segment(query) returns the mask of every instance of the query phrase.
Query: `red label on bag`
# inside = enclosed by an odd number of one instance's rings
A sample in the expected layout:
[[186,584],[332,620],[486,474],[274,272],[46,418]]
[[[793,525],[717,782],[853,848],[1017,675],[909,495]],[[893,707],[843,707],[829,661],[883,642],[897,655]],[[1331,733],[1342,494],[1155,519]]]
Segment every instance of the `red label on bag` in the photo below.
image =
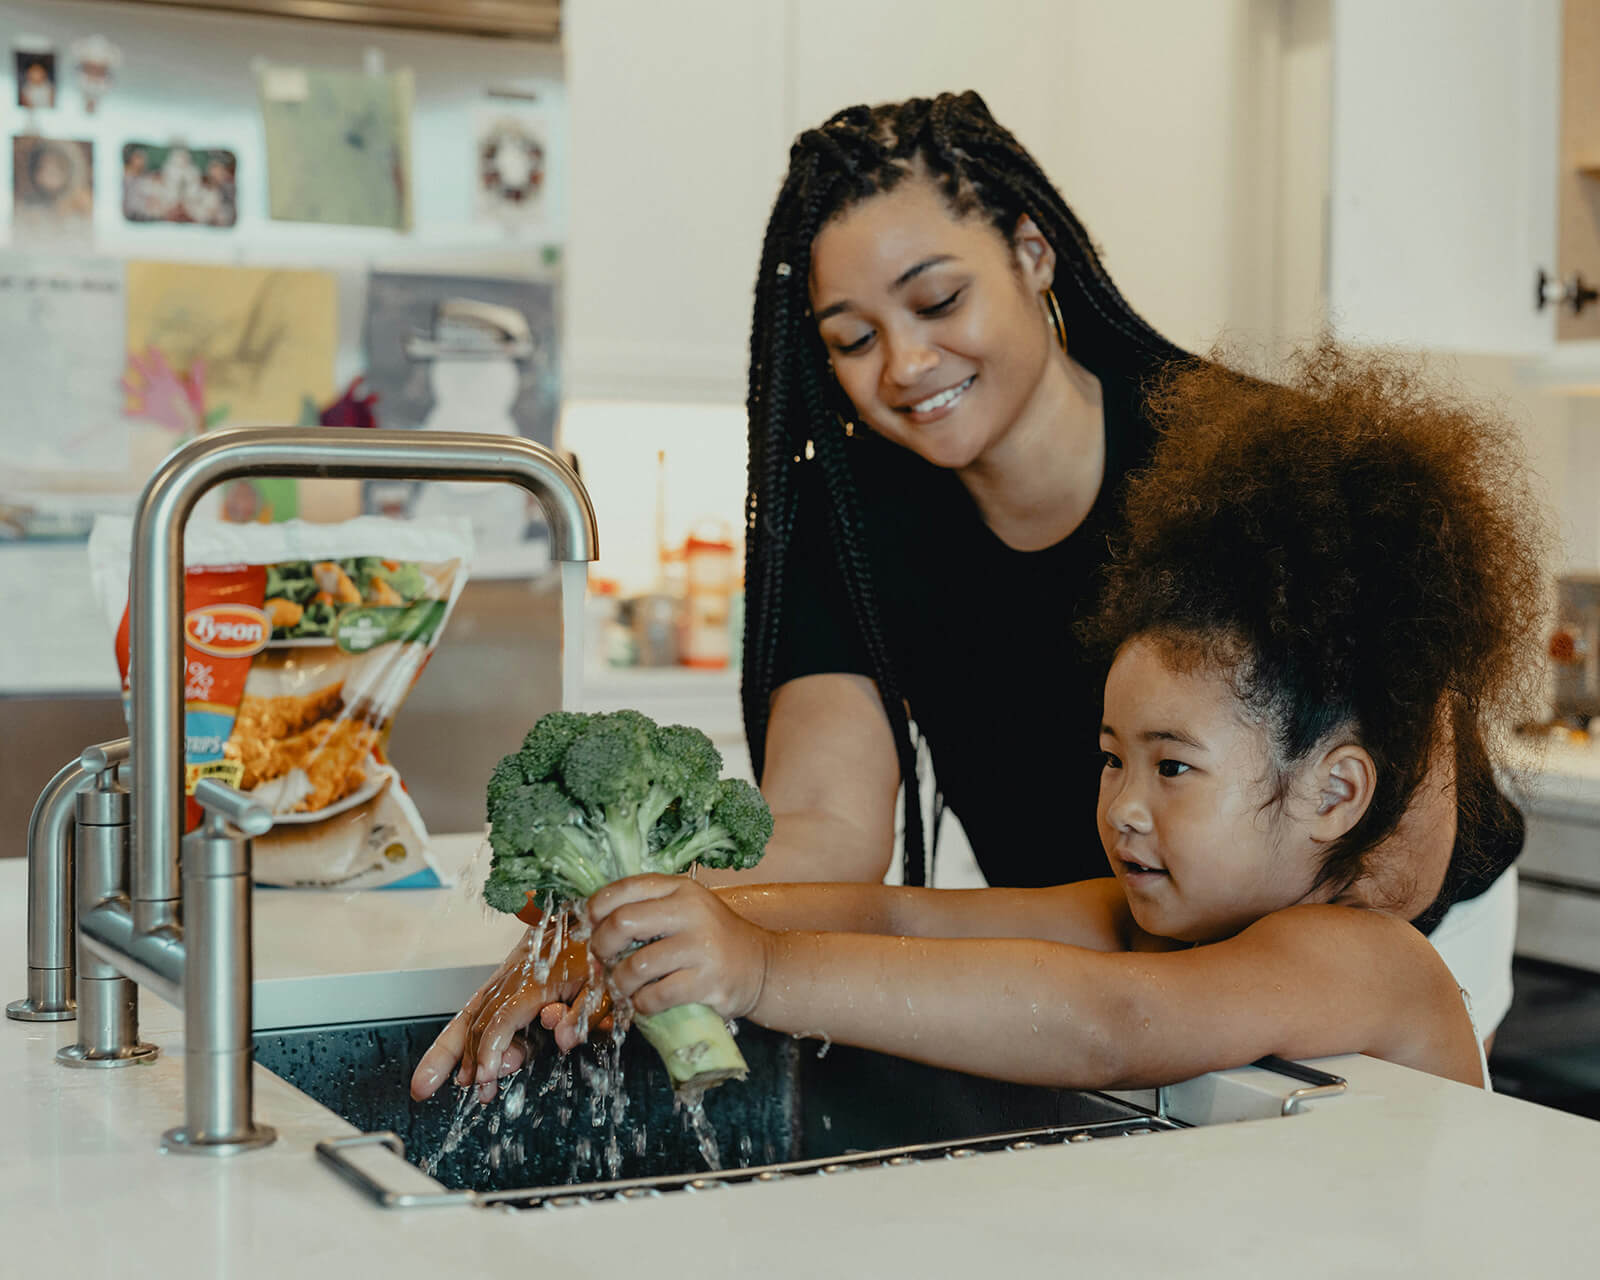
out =
[[[224,746],[232,730],[254,655],[266,647],[273,627],[262,607],[265,598],[266,566],[237,566],[197,567],[186,570],[184,590],[185,608],[185,764],[190,779],[207,775],[205,765],[221,766]],[[131,665],[129,611],[125,608],[114,645],[126,695]],[[191,798],[186,805],[185,831],[198,825],[200,809]]]

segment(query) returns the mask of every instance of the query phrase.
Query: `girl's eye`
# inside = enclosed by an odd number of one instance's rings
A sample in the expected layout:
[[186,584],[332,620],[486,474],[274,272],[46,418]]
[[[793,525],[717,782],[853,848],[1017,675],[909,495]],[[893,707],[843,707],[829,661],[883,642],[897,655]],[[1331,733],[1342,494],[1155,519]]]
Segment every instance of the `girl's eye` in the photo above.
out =
[[870,331],[853,342],[846,344],[836,344],[834,348],[837,354],[846,355],[854,354],[864,349],[873,337]]
[[1101,751],[1103,769],[1120,769],[1122,766],[1122,762],[1114,753],[1107,751]]
[[1158,771],[1161,777],[1174,778],[1189,771],[1191,766],[1186,763],[1172,759],[1162,759],[1158,765]]
[[957,290],[944,299],[920,310],[919,314],[926,316],[937,316],[943,314],[952,308],[963,293],[962,288]]

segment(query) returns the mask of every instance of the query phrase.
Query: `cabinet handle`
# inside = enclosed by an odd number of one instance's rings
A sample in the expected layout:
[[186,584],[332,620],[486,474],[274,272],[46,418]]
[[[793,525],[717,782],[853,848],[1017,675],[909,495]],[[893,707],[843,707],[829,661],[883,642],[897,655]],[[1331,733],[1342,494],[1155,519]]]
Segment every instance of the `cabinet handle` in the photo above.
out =
[[1542,311],[1546,305],[1567,305],[1574,316],[1581,314],[1586,306],[1600,299],[1600,292],[1585,282],[1580,272],[1574,271],[1568,281],[1562,281],[1547,274],[1541,266],[1537,273],[1535,305],[1537,311]]

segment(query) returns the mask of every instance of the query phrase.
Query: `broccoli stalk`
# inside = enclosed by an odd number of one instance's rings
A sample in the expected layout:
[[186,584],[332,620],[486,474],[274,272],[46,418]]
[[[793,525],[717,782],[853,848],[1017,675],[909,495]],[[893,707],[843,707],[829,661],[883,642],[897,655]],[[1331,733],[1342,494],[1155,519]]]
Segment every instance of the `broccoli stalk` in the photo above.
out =
[[[546,906],[585,899],[612,881],[641,873],[681,874],[696,863],[744,870],[760,859],[773,827],[772,814],[757,790],[741,780],[720,779],[721,755],[703,732],[683,726],[660,726],[636,711],[605,714],[554,712],[539,719],[519,750],[499,761],[486,787],[492,861],[483,896],[496,909],[517,914],[534,899]],[[664,1060],[676,1091],[697,1091],[748,1072],[746,1064],[720,1015],[704,1005],[685,1005],[653,1015],[635,1015],[634,1022]]]

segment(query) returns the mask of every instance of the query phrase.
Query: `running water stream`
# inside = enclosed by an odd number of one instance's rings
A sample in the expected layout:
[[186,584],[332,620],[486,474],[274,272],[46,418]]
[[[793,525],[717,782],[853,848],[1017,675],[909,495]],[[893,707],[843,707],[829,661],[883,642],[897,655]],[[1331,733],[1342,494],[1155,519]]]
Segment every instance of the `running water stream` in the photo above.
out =
[[584,617],[588,570],[588,562],[573,561],[560,563],[562,608],[561,709],[569,711],[582,711],[585,644]]

